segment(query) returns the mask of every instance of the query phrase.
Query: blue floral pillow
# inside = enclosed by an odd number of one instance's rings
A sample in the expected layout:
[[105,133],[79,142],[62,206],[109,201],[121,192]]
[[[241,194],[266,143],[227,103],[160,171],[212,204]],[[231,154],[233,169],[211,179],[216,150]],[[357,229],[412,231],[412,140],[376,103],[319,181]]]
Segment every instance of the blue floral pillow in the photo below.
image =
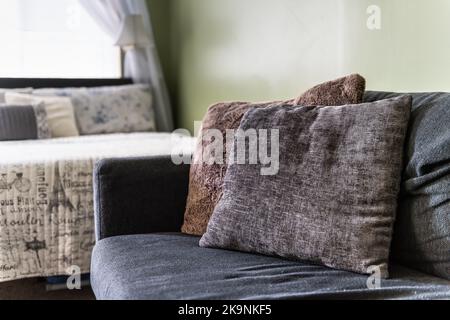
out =
[[88,88],[75,88],[35,90],[34,94],[52,94],[71,97],[80,134],[87,135],[113,133],[148,132],[155,131],[156,127],[151,90],[148,85],[127,85],[123,86],[119,86]]

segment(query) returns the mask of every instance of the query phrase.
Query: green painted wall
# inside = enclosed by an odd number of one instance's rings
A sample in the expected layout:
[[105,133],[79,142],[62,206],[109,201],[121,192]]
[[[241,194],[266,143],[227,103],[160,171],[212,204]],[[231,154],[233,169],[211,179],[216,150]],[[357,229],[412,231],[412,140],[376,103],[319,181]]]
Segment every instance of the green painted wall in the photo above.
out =
[[[317,55],[318,52],[331,52],[335,50],[336,30],[328,21],[335,18],[336,0],[309,1],[249,0],[242,1],[234,0],[223,1],[219,0],[172,0],[176,3],[173,14],[178,25],[181,51],[178,75],[180,79],[178,112],[181,120],[179,125],[192,130],[194,120],[201,120],[208,106],[218,101],[240,100],[249,101],[257,101],[288,98],[299,94],[311,84],[340,74],[336,67],[337,57],[333,54]],[[325,2],[330,6],[331,10],[322,10]]]
[[[301,0],[148,0],[156,30],[158,43],[176,111],[178,126],[192,129],[194,120],[201,120],[208,106],[218,101],[229,100],[245,100],[256,101],[294,97],[316,83],[354,72],[359,72],[368,79],[368,89],[407,91],[438,90],[450,91],[450,0],[323,0],[319,1]],[[369,16],[366,11],[368,6],[375,4],[381,8],[381,30],[369,30],[366,25]]]
[[166,75],[166,76],[170,77],[172,71],[171,64],[170,56],[171,52],[171,0],[147,0],[148,5],[153,26],[155,39],[156,43],[159,53],[163,69]]
[[[410,91],[450,91],[450,0],[435,0],[431,1],[421,0],[341,0],[346,5],[342,15],[344,36],[343,43],[343,70],[353,69],[359,71],[367,78],[369,88],[383,90]],[[382,10],[382,28],[378,31],[370,31],[366,28],[355,27],[364,25],[367,15],[363,15],[366,9],[372,3],[378,4]]]
[[174,117],[175,117],[175,123],[179,124],[181,120],[177,117],[179,113],[177,109],[178,101],[177,97],[178,87],[178,82],[176,77],[178,65],[177,61],[174,57],[174,49],[175,47],[173,43],[174,38],[172,12],[172,0],[147,0],[147,4],[149,9],[150,15],[152,22],[155,40],[164,74],[168,87],[170,96],[172,101]]

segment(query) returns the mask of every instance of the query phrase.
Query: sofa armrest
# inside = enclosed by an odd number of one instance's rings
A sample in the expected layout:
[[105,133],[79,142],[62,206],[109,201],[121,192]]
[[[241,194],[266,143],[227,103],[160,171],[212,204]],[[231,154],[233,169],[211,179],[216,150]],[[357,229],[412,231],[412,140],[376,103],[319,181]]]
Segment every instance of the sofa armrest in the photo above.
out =
[[94,171],[94,198],[96,237],[97,241],[106,238],[121,235],[142,234],[158,232],[179,232],[183,221],[188,189],[189,165],[174,165],[169,155],[166,157],[156,157],[132,159],[111,159],[98,162]]

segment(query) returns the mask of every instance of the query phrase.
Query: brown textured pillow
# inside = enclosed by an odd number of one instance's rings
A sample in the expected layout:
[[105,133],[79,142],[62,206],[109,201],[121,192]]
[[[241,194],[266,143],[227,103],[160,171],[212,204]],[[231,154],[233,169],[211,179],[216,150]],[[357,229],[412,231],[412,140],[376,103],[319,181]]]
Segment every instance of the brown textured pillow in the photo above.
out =
[[214,247],[258,253],[308,261],[326,266],[365,274],[369,274],[378,269],[381,277],[388,277],[388,261],[401,178],[403,149],[411,107],[411,96],[403,97],[364,104],[335,107],[275,107],[248,110],[239,129],[279,129],[279,172],[270,176],[261,175],[262,164],[230,164],[225,177],[223,196],[216,207],[206,232],[200,242],[201,247]]
[[[224,136],[227,129],[237,129],[245,112],[252,108],[264,108],[275,102],[261,103],[231,102],[217,104],[210,107],[203,121],[202,126],[194,156],[194,162],[191,166],[190,175],[189,191],[182,232],[193,235],[204,235],[211,215],[222,194],[223,178],[226,172],[227,164],[206,164],[197,162],[203,151],[210,142],[202,138],[207,130],[214,129],[220,130]],[[339,79],[321,84],[309,90],[295,100],[284,102],[290,105],[297,104],[309,106],[314,105],[340,105],[362,103],[365,87],[365,79],[356,73]],[[224,158],[227,159],[226,152],[224,147]]]

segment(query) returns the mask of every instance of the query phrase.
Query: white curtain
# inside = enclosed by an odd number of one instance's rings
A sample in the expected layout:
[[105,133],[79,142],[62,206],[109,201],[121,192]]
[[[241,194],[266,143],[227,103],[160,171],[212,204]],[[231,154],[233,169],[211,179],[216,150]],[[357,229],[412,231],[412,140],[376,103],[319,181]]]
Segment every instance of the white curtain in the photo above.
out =
[[146,49],[138,49],[127,51],[124,62],[125,76],[132,78],[134,82],[141,83],[148,83],[152,86],[154,98],[154,105],[158,130],[168,132],[174,129],[172,112],[168,92],[162,71],[158,54],[156,49],[150,17],[146,2],[145,0],[79,0],[82,5],[87,11],[98,23],[114,40],[118,37],[123,17],[130,14],[139,14],[143,16],[145,27],[149,36],[151,45]]

